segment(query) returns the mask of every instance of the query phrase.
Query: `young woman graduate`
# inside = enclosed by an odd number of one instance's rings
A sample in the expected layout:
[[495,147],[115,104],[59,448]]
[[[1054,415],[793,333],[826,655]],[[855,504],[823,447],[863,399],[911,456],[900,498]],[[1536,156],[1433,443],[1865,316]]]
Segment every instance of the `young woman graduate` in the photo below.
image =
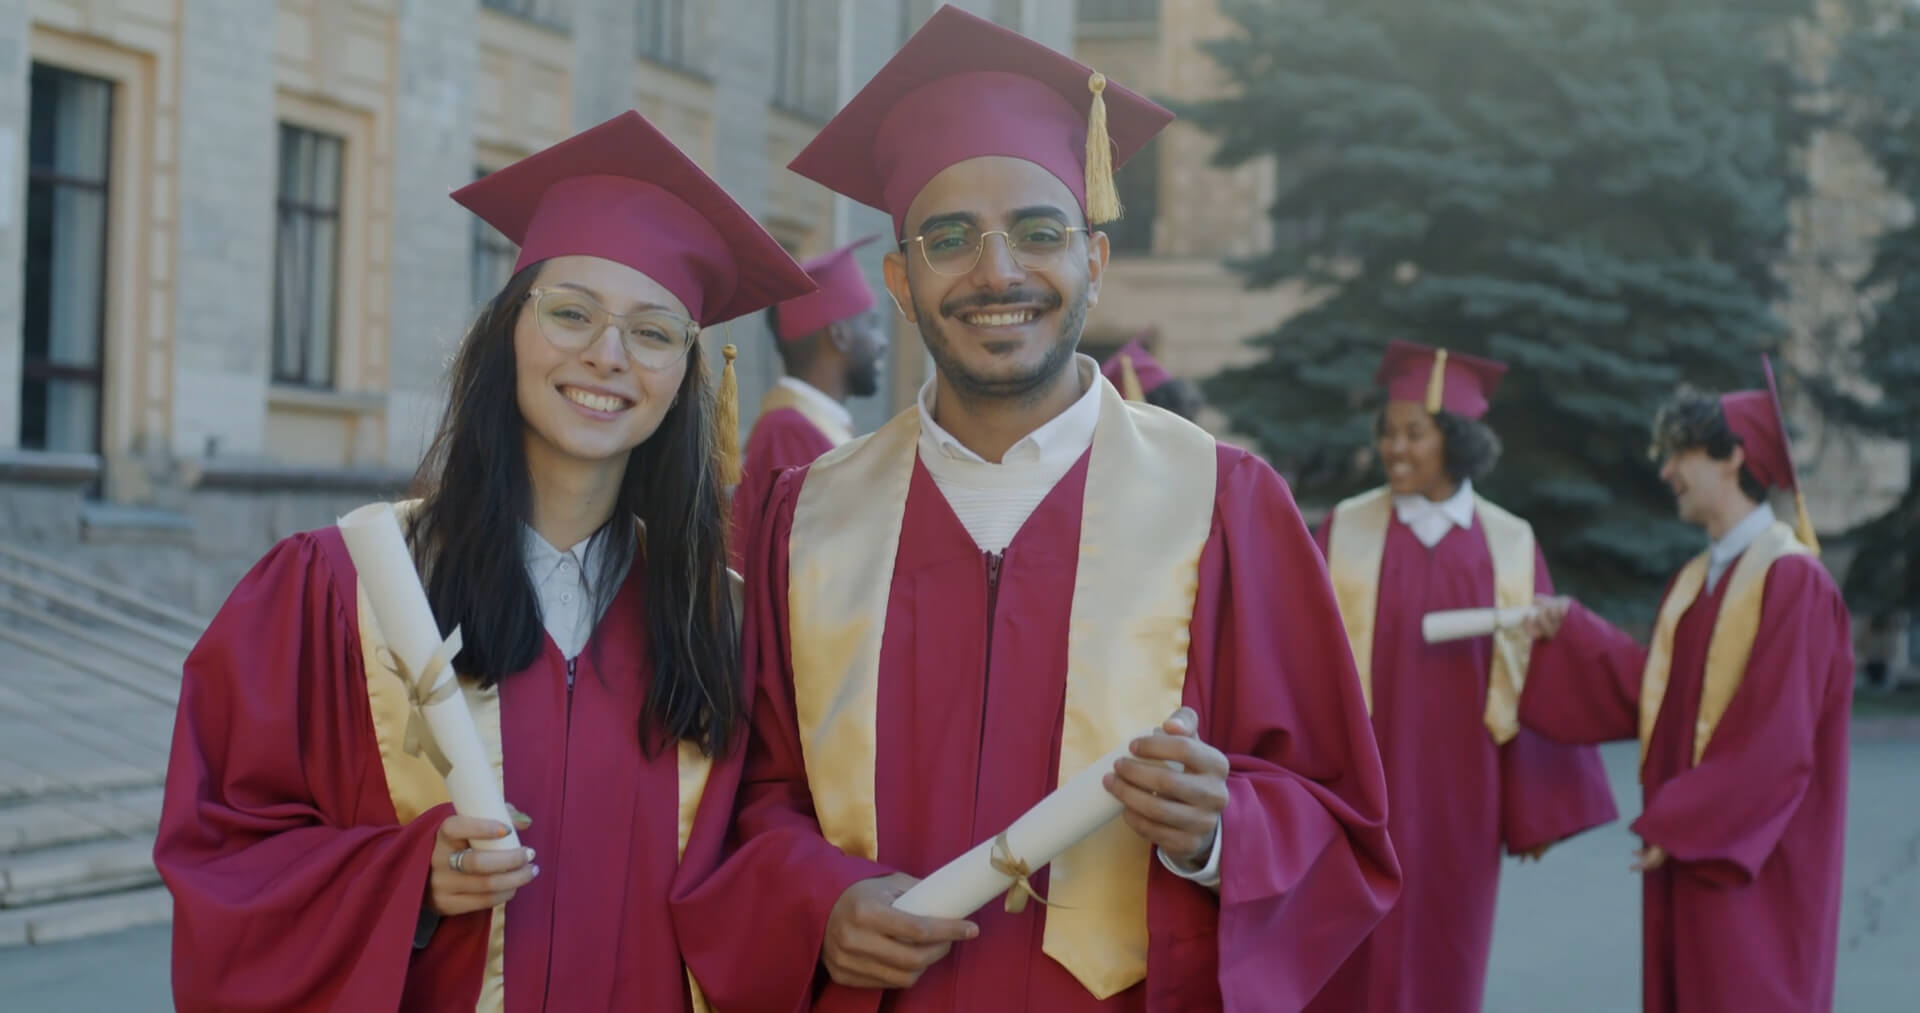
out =
[[1502,853],[1537,859],[1551,844],[1618,816],[1596,750],[1554,743],[1517,724],[1518,695],[1527,674],[1529,641],[1518,632],[1434,645],[1424,641],[1421,618],[1433,611],[1529,604],[1552,583],[1530,525],[1477,494],[1474,485],[1496,462],[1500,444],[1482,419],[1506,366],[1489,360],[1396,340],[1387,349],[1378,376],[1389,398],[1376,420],[1376,444],[1388,485],[1341,503],[1318,532],[1369,707],[1388,787],[1390,837],[1403,866],[1404,886],[1399,902],[1308,1009],[1330,1013],[1475,1013],[1481,1006]]
[[173,985],[180,1010],[487,1010],[690,1009],[696,1002],[665,906],[676,879],[716,862],[732,798],[708,769],[743,733],[737,609],[727,570],[718,415],[699,345],[703,328],[809,291],[811,282],[752,218],[639,114],[629,112],[472,184],[452,196],[522,247],[514,275],[481,312],[454,358],[447,411],[420,473],[421,499],[397,505],[442,633],[461,628],[460,687],[511,805],[524,816],[518,850],[472,850],[471,841],[507,836],[503,825],[453,814],[440,772],[410,746],[408,690],[393,666],[337,527],[299,534],[280,542],[238,585],[187,662],[155,859],[175,901]]

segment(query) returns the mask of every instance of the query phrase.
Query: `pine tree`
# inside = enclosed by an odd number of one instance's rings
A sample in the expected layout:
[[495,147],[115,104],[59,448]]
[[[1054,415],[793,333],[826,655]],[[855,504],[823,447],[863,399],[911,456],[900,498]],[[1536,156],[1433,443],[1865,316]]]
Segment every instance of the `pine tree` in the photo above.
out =
[[1512,364],[1489,420],[1506,447],[1486,492],[1533,522],[1562,586],[1626,617],[1645,617],[1664,579],[1702,540],[1674,517],[1673,500],[1647,459],[1650,415],[1681,381],[1714,390],[1758,385],[1758,354],[1783,340],[1774,310],[1795,182],[1792,154],[1808,125],[1792,104],[1799,86],[1784,58],[1790,21],[1809,12],[1808,0],[1225,0],[1242,33],[1208,45],[1233,85],[1229,97],[1180,110],[1221,139],[1216,162],[1229,166],[1272,155],[1279,171],[1272,250],[1235,265],[1253,288],[1306,278],[1325,296],[1310,309],[1250,339],[1265,358],[1210,379],[1206,395],[1292,479],[1304,499],[1325,503],[1379,480],[1369,461],[1374,372],[1383,344],[1395,337],[1497,358]]
[[[1890,510],[1849,532],[1846,539],[1854,553],[1844,586],[1850,605],[1858,611],[1878,614],[1900,608],[1920,609],[1920,570],[1913,557],[1920,540],[1920,217],[1881,234],[1872,264],[1859,286],[1871,310],[1859,344],[1838,350],[1844,373],[1872,379],[1878,396],[1861,397],[1855,388],[1824,382],[1812,387],[1826,415],[1865,432],[1907,441],[1911,465],[1908,491]],[[1892,190],[1920,209],[1920,11],[1902,4],[1874,18],[1874,4],[1857,11],[1866,25],[1844,45],[1830,79],[1842,97],[1845,123],[1878,164]]]

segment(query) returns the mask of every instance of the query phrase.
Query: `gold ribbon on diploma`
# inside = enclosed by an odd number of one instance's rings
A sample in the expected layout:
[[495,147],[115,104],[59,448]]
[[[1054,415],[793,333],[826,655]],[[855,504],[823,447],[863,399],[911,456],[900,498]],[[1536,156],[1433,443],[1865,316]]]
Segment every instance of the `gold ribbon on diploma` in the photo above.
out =
[[461,650],[463,643],[460,629],[456,626],[428,658],[419,673],[410,673],[399,657],[387,649],[385,660],[408,687],[409,710],[403,747],[407,754],[426,758],[444,779],[451,770],[451,764],[435,740],[424,713],[426,707],[450,699],[460,691],[456,675],[436,687],[440,673],[450,668],[453,657]]
[[1029,879],[1033,871],[1025,861],[1012,855],[1005,830],[994,838],[990,859],[992,869],[1014,880],[1007,891],[1004,908],[1009,913],[1018,914],[1025,910],[1029,898],[1037,900],[1044,906],[1051,908],[1059,907],[1064,910],[1064,906],[1054,904],[1032,887]]

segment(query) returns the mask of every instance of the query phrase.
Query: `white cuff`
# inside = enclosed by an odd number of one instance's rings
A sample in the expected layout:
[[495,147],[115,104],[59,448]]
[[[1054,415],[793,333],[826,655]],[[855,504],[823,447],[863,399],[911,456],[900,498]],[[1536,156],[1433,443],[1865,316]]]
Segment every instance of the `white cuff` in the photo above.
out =
[[1175,875],[1203,886],[1218,890],[1221,880],[1220,866],[1224,831],[1224,820],[1216,829],[1210,855],[1205,865],[1197,870],[1188,868],[1173,859],[1156,846],[1155,852],[1162,865]]

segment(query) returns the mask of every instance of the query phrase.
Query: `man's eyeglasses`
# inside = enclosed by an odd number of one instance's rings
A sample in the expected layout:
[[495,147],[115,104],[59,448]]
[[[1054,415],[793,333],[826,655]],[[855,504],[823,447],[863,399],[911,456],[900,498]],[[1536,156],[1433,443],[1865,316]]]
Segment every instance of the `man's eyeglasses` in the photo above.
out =
[[1005,241],[1015,262],[1027,270],[1040,270],[1053,266],[1070,246],[1074,233],[1088,233],[1088,228],[1070,226],[1053,216],[1031,216],[1018,221],[1008,229],[982,231],[972,224],[960,221],[942,222],[899,244],[903,252],[910,243],[919,247],[929,268],[939,275],[957,276],[969,273],[977,265],[987,237],[999,236]]

